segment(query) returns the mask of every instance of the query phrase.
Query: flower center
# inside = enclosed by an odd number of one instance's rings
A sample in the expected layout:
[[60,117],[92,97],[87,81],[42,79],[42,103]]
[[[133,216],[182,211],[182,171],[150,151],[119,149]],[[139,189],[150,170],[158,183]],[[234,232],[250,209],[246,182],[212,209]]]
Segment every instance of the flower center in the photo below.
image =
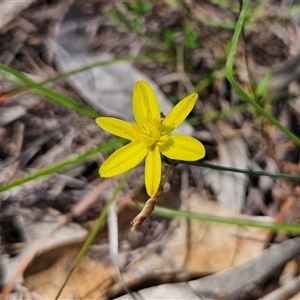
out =
[[144,124],[141,126],[137,124],[136,125],[138,141],[144,143],[147,147],[151,147],[160,139],[161,135],[161,122],[158,120],[150,120],[147,118]]

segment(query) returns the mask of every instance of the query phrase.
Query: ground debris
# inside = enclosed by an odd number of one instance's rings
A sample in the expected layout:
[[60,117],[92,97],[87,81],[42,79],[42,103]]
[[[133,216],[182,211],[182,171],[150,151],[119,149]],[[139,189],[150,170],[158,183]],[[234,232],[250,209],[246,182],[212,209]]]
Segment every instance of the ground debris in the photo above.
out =
[[[189,132],[204,142],[207,152],[206,161],[237,168],[299,175],[299,148],[277,129],[249,107],[239,110],[244,104],[229,84],[224,75],[225,59],[224,50],[231,38],[239,10],[239,2],[193,1],[69,1],[27,0],[14,6],[9,0],[0,4],[0,61],[39,82],[101,58],[106,60],[124,55],[157,55],[157,60],[146,59],[135,62],[117,62],[104,68],[95,68],[76,76],[52,82],[47,86],[103,113],[119,103],[119,112],[128,117],[132,79],[128,74],[134,70],[137,81],[142,75],[155,82],[169,108],[180,98],[195,88],[199,98],[188,125]],[[108,232],[109,222],[104,225],[63,295],[77,298],[106,299],[154,285],[168,283],[168,285],[135,294],[145,298],[180,297],[183,291],[185,297],[196,299],[204,296],[217,299],[246,299],[264,296],[269,291],[286,286],[296,294],[296,290],[281,280],[285,264],[298,256],[299,239],[265,230],[152,215],[135,234],[129,231],[130,222],[137,213],[133,201],[143,202],[148,199],[144,189],[143,166],[139,166],[132,173],[117,199],[115,215],[117,222],[116,243],[113,250]],[[47,233],[39,231],[45,227],[49,229],[62,218],[66,221],[58,239],[54,238],[44,251],[26,261],[33,262],[20,273],[20,280],[15,286],[15,296],[23,299],[54,298],[69,270],[87,234],[94,226],[97,218],[116,187],[118,178],[106,180],[99,177],[98,169],[107,154],[93,158],[73,168],[20,185],[0,194],[0,274],[5,265],[5,284],[12,275],[7,269],[14,270],[26,255],[33,236],[41,240]],[[109,139],[90,118],[78,114],[58,104],[48,101],[20,79],[0,71],[0,182],[1,186],[96,147]],[[236,78],[246,92],[295,134],[300,136],[299,79],[300,50],[299,22],[290,2],[263,1],[255,6],[256,13],[249,19],[238,46],[235,58]],[[178,165],[158,204],[176,210],[187,210],[194,213],[253,219],[265,222],[299,223],[299,182],[203,169]],[[267,71],[274,72],[268,85],[270,92],[265,99],[260,93],[260,85]],[[295,271],[289,278],[291,285],[299,280]],[[124,22],[116,22],[116,16],[126,18]],[[93,101],[100,101],[102,106],[93,105]],[[108,104],[101,102],[104,94]],[[125,95],[129,101],[120,103]],[[118,90],[113,95],[111,89]]]

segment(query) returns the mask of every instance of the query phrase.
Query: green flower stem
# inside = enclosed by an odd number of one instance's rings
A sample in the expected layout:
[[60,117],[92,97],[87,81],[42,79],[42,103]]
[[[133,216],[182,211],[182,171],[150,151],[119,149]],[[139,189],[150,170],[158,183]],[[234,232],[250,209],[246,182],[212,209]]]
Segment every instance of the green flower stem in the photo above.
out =
[[265,110],[253,99],[237,84],[233,76],[233,63],[236,50],[240,34],[243,27],[244,21],[246,16],[246,12],[250,2],[250,0],[245,0],[239,16],[238,22],[237,22],[232,40],[231,48],[227,58],[226,65],[225,73],[227,78],[239,96],[252,106],[263,116],[273,124],[285,134],[298,145],[300,146],[300,138],[293,133],[285,127],[276,119]]
[[171,174],[174,169],[174,168],[177,163],[177,161],[171,161],[173,162],[169,165],[168,165],[165,176],[164,177],[161,181],[160,186],[162,190],[164,186],[167,182]]
[[[95,156],[105,152],[113,149],[120,145],[123,145],[125,141],[119,138],[115,138],[109,140],[104,144],[99,145],[96,149],[92,149],[87,152],[59,163],[26,176],[22,178],[17,179],[4,185],[0,186],[0,192],[3,192],[17,186],[44,176],[50,175],[54,173],[62,171],[68,168],[79,164],[91,159]],[[300,176],[296,175],[276,173],[272,173],[263,171],[257,171],[242,169],[228,167],[215,165],[201,162],[192,162],[182,161],[179,163],[198,166],[205,168],[208,168],[223,171],[228,171],[232,172],[248,174],[250,176],[266,176],[274,178],[280,178],[290,180],[300,181]]]
[[234,168],[230,167],[222,166],[206,163],[200,162],[196,162],[182,161],[179,163],[185,164],[199,166],[205,168],[213,169],[221,171],[227,171],[231,172],[248,174],[250,176],[257,176],[255,177],[263,176],[267,176],[273,178],[279,178],[297,181],[300,181],[300,177],[299,175],[295,175],[278,173],[274,173],[263,171],[255,171],[251,170]]

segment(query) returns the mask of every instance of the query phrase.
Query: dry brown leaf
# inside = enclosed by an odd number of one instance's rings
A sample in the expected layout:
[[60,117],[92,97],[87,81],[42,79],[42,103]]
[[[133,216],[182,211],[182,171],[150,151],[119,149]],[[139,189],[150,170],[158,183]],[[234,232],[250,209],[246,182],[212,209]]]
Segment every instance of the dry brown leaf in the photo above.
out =
[[[260,229],[247,227],[243,228],[237,226],[192,220],[190,222],[190,246],[185,266],[184,267],[189,273],[197,275],[210,274],[220,271],[237,264],[241,263],[263,251],[270,231]],[[206,202],[200,199],[197,194],[192,194],[189,200],[190,211],[201,214],[214,215],[225,217],[236,217],[236,215],[231,211],[214,202]],[[169,251],[172,257],[179,253],[184,246],[184,239],[179,240],[177,234],[173,241],[168,242]],[[173,243],[173,248],[169,243]]]
[[[80,225],[74,223],[62,224],[65,218],[61,213],[54,209],[50,208],[44,210],[44,211],[36,209],[34,210],[24,208],[20,211],[19,220],[18,221],[24,242],[27,243],[22,252],[16,256],[8,259],[3,267],[3,272],[2,285],[6,284],[10,285],[12,280],[16,276],[20,277],[24,274],[17,272],[23,270],[31,260],[36,254],[37,250],[40,253],[54,249],[66,245],[82,242],[85,238],[87,234],[87,231],[80,227]],[[61,224],[60,228],[57,224]],[[42,245],[39,243],[43,241]]]
[[[262,252],[264,249],[269,237],[269,231],[261,229],[235,226],[194,220],[189,220],[190,230],[189,234],[186,230],[185,220],[174,219],[171,223],[170,228],[173,228],[169,234],[160,239],[160,243],[154,243],[149,245],[141,252],[136,251],[131,254],[134,260],[127,268],[123,277],[128,287],[150,279],[167,278],[171,279],[177,276],[198,276],[212,274],[246,261]],[[197,194],[192,194],[189,199],[190,212],[202,214],[215,215],[225,217],[238,217],[233,212],[214,202],[206,202],[200,199]],[[119,290],[116,283],[111,290]]]
[[[68,283],[59,299],[67,299],[72,295],[77,298],[86,299],[104,299],[105,292],[111,285],[115,275],[115,268],[112,264],[106,263],[101,260],[100,251],[98,255],[94,255],[91,253],[85,256]],[[25,284],[30,290],[40,295],[45,299],[53,299],[57,294],[68,274],[79,252],[82,245],[77,246],[70,246],[59,248],[40,257],[35,263],[36,265],[40,261],[55,261],[51,266],[34,274],[25,277]]]

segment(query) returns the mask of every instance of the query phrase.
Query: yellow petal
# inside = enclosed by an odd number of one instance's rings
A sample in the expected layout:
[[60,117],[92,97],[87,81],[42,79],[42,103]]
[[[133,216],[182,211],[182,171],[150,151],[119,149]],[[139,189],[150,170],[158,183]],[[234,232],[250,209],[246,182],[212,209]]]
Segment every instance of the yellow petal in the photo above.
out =
[[140,163],[144,159],[147,154],[148,150],[143,144],[130,143],[122,147],[117,150],[107,158],[101,166],[99,172],[101,177],[110,177],[118,175],[127,171],[131,169]]
[[163,121],[162,124],[164,129],[166,133],[170,133],[182,123],[191,111],[195,105],[197,100],[198,96],[195,92],[182,100],[172,109]]
[[149,120],[160,120],[160,108],[155,94],[151,87],[147,82],[143,81],[138,81],[135,85],[133,89],[133,96],[132,100],[133,112],[134,117],[137,123],[142,126]]
[[161,179],[161,159],[158,147],[155,147],[154,150],[150,150],[148,154],[147,155],[145,165],[145,182],[147,194],[150,196],[154,195],[158,189]]
[[100,117],[95,120],[98,125],[99,126],[106,131],[117,136],[127,139],[132,140],[134,137],[134,133],[133,124],[131,124],[125,121],[114,118],[108,117]]
[[192,137],[186,135],[180,134],[173,134],[164,140],[159,145],[159,149],[162,154],[171,159],[178,160],[191,161],[195,161],[200,159],[205,156],[205,149],[202,143]]

